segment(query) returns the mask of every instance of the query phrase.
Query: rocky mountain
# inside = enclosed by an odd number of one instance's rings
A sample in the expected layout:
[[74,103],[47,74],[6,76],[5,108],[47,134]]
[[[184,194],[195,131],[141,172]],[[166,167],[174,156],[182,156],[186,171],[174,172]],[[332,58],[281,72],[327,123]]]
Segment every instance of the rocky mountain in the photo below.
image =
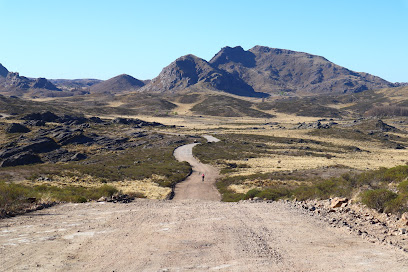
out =
[[265,94],[255,92],[253,88],[245,82],[239,77],[233,75],[226,71],[219,69],[202,59],[190,54],[179,58],[163,69],[159,76],[153,79],[151,82],[141,89],[141,91],[156,92],[163,93],[167,92],[174,93],[185,89],[191,86],[197,86],[209,89],[218,90],[242,96],[265,96]]
[[0,78],[3,77],[3,78],[7,77],[7,75],[9,72],[0,62]]
[[1,79],[0,84],[0,93],[9,93],[19,95],[28,91],[31,90],[39,89],[53,91],[62,91],[52,83],[44,78],[40,78],[34,79],[22,76],[15,72],[9,72],[4,66],[0,64],[0,75]]
[[283,91],[287,92],[323,94],[324,93],[354,93],[364,91],[370,89],[377,89],[389,87],[393,87],[393,84],[375,76],[365,73],[355,72],[335,64],[320,56],[313,55],[306,53],[260,46],[256,46],[247,51],[238,46],[233,48],[229,47],[223,48],[208,62],[214,67],[232,74],[240,78],[258,92],[274,93]]
[[144,86],[145,84],[144,82],[137,79],[131,76],[126,74],[123,74],[112,78],[105,81],[102,81],[90,87],[90,92],[93,93],[121,93],[127,91],[133,91],[138,89]]
[[16,72],[9,72],[5,67],[0,64],[0,94],[11,96],[25,97],[29,98],[46,97],[64,97],[68,96],[81,95],[87,93],[81,90],[64,91],[59,88],[50,81],[44,78],[30,78],[22,76]]

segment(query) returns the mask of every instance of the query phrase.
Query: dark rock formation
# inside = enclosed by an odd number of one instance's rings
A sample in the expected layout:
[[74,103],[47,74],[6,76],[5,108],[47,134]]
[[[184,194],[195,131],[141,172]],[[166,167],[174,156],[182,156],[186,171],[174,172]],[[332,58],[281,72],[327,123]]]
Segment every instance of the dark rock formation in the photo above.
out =
[[383,132],[396,132],[399,130],[393,126],[389,125],[385,123],[381,120],[377,120],[379,121],[376,124],[376,128],[377,128]]
[[160,126],[164,126],[163,124],[156,122],[149,122],[138,119],[126,118],[115,118],[116,119],[112,120],[112,123],[117,124],[133,125],[133,126],[141,128],[142,127],[148,126],[155,127]]
[[9,126],[6,130],[7,133],[26,133],[30,132],[30,129],[23,125],[17,123],[13,123],[9,125]]
[[39,113],[33,113],[26,115],[21,119],[24,120],[32,120],[48,122],[54,122],[59,119],[59,117],[53,113],[48,111],[47,112]]
[[22,165],[26,165],[31,164],[40,163],[42,162],[40,158],[36,155],[29,152],[25,152],[23,153],[17,154],[10,157],[4,160],[4,161],[0,163],[0,167],[6,167]]

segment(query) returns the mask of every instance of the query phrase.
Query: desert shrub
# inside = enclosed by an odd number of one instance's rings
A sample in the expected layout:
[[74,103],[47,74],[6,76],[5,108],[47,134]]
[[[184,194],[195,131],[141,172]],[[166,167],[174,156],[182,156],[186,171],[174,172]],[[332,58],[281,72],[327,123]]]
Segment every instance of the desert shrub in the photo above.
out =
[[1,209],[5,209],[5,208],[13,210],[18,207],[18,206],[29,202],[28,198],[32,197],[36,197],[36,193],[32,191],[29,187],[13,183],[9,184],[5,182],[0,182],[0,207]]
[[399,193],[402,194],[408,195],[408,179],[407,179],[403,181],[398,185],[398,187]]
[[264,190],[257,194],[257,197],[264,199],[272,200],[274,201],[283,198],[287,198],[291,196],[291,191],[285,188],[278,187],[276,188],[268,188]]
[[388,213],[401,214],[408,211],[408,197],[405,195],[398,195],[397,197],[387,202],[384,208],[384,212]]
[[261,190],[257,189],[252,189],[248,191],[245,195],[245,199],[248,199],[256,197],[260,194],[258,193],[261,193]]
[[245,194],[237,193],[229,189],[228,190],[228,186],[234,182],[226,180],[220,179],[216,184],[217,188],[219,191],[222,197],[222,201],[227,202],[236,202],[245,198]]
[[362,193],[361,194],[361,201],[367,206],[376,210],[380,212],[383,212],[385,208],[386,208],[388,204],[393,204],[389,202],[399,197],[397,196],[399,195],[395,193],[386,189],[376,189],[372,190],[369,190]]

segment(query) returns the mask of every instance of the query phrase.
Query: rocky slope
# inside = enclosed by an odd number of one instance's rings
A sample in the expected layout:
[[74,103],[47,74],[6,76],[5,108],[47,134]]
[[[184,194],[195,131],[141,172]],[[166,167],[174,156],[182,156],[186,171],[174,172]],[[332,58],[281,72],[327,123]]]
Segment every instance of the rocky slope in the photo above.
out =
[[256,46],[247,51],[238,46],[233,48],[229,47],[225,47],[210,60],[210,64],[215,67],[235,75],[243,80],[255,90],[259,92],[274,93],[282,91],[286,91],[300,93],[312,93],[316,94],[329,93],[354,93],[364,91],[370,89],[377,89],[395,86],[393,84],[375,76],[365,73],[358,73],[337,65],[320,56],[313,55],[306,53],[260,46]]
[[22,76],[16,72],[9,72],[5,67],[0,64],[0,94],[18,96],[38,97],[61,96],[66,96],[71,95],[63,92],[56,86],[48,80],[44,78],[39,78],[35,79]]
[[8,71],[0,62],[0,81],[3,76],[3,78],[7,77]]
[[145,84],[144,82],[137,79],[131,76],[126,74],[122,74],[122,75],[117,76],[105,81],[96,84],[91,86],[90,88],[90,92],[93,93],[120,93],[126,91],[131,91],[136,90],[144,86]]
[[206,61],[193,55],[187,55],[179,58],[163,69],[159,76],[153,79],[151,82],[140,90],[143,91],[165,93],[174,93],[185,89],[191,86],[195,86],[209,89],[218,90],[242,96],[265,96],[265,94],[255,92],[253,88],[246,83],[240,78],[233,75],[227,72],[214,67]]

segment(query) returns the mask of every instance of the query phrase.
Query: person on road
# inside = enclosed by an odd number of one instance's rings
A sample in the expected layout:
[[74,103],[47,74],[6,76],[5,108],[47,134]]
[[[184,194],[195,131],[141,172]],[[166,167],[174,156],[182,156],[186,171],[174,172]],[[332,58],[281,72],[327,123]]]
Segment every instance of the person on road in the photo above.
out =
[[202,175],[202,182],[204,182],[205,176],[204,172]]

